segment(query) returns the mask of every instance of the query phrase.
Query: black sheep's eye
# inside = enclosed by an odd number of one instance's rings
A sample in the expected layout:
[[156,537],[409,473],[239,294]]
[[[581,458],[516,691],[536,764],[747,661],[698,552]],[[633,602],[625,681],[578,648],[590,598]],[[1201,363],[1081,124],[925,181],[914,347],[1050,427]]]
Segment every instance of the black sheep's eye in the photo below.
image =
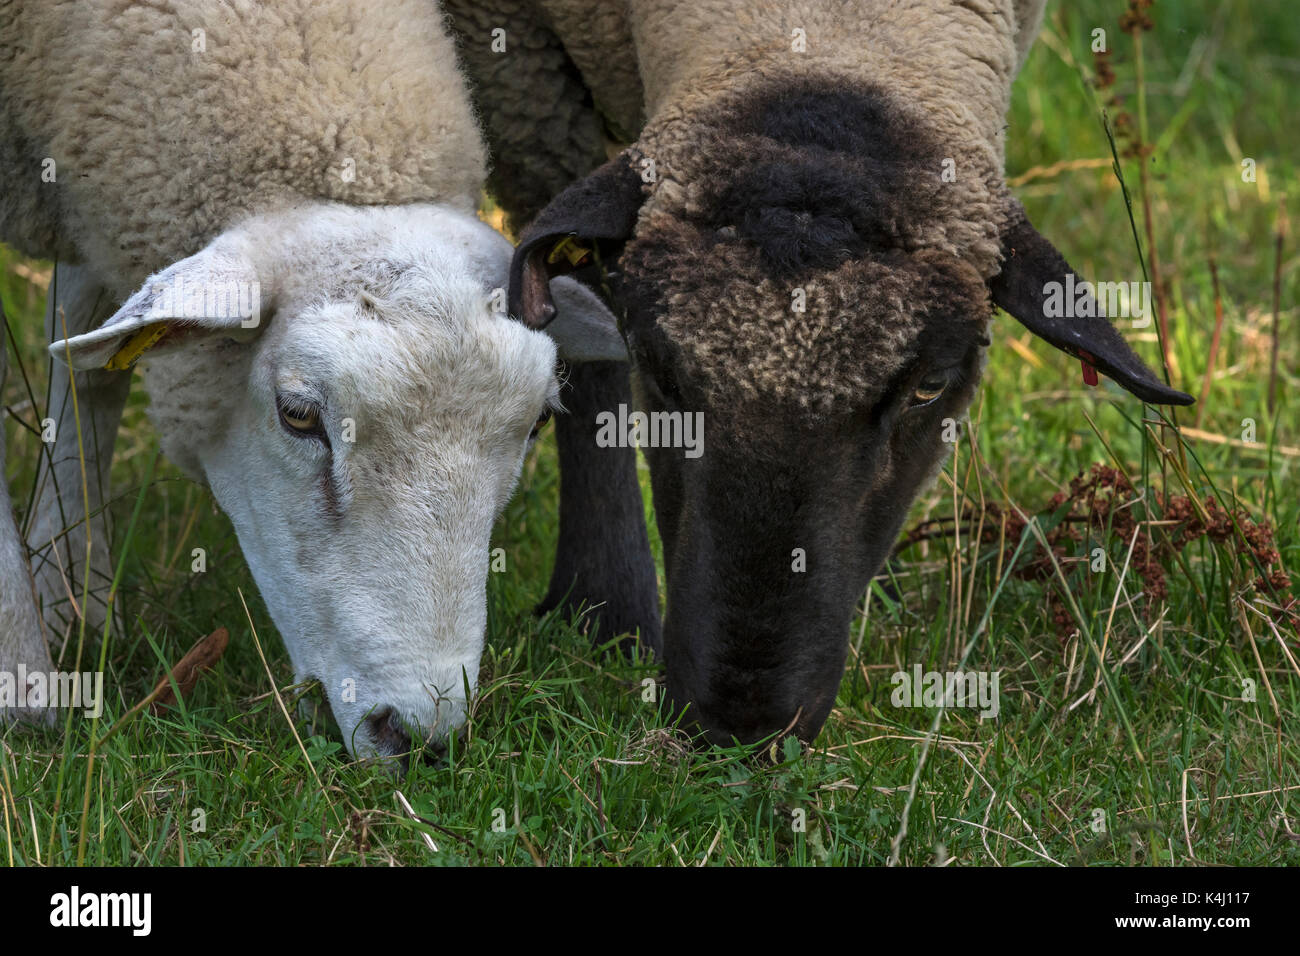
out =
[[950,369],[945,371],[928,374],[915,388],[911,397],[911,407],[920,407],[931,404],[939,398],[947,388],[953,377],[953,373]]
[[277,412],[282,426],[291,433],[306,437],[324,438],[321,407],[317,404],[303,399],[277,396]]

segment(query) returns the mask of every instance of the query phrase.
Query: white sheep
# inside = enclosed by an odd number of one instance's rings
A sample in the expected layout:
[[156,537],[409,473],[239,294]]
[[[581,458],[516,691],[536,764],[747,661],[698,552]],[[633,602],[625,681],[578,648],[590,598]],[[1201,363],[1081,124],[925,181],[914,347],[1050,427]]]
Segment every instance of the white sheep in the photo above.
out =
[[[47,609],[69,607],[58,564],[72,572],[76,602],[87,527],[92,536],[91,587],[101,598],[108,573],[102,490],[134,358],[139,357],[163,451],[189,475],[207,484],[228,516],[299,677],[320,679],[351,753],[388,755],[407,750],[409,729],[436,744],[463,721],[483,645],[490,528],[514,487],[533,425],[557,394],[555,343],[506,317],[500,307],[512,247],[474,214],[484,179],[484,150],[439,8],[428,0],[368,4],[359,0],[92,2],[10,0],[0,13],[0,239],[31,255],[58,259],[47,319],[52,354],[75,368],[90,495],[84,501],[68,373],[54,375],[56,439],[46,454],[31,546],[37,550],[37,589]],[[32,586],[5,495],[0,497],[0,675],[52,669],[31,601]],[[577,322],[553,338],[576,357],[622,354],[618,334],[582,325],[596,300],[576,285],[564,291]],[[61,559],[50,548],[70,523]],[[93,593],[86,620],[97,624]]]

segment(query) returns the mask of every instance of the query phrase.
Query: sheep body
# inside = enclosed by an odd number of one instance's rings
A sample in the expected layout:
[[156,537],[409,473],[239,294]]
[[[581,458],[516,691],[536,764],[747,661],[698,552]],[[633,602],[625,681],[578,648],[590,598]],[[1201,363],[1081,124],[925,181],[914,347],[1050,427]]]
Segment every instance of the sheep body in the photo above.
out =
[[[792,51],[793,30],[801,29],[815,58],[829,45],[840,48],[844,64],[855,70],[901,69],[900,78],[914,72],[916,65],[943,61],[946,50],[968,54],[979,40],[993,38],[998,55],[987,62],[1008,84],[1025,59],[1041,23],[1047,0],[974,0],[964,5],[932,0],[897,3],[874,0],[815,0],[739,2],[728,0],[629,0],[614,4],[591,0],[486,0],[476,6],[498,9],[497,22],[511,22],[517,9],[539,7],[597,97],[596,107],[633,137],[668,98],[670,90],[684,77],[701,74],[729,51],[753,58],[765,48],[779,56]],[[1013,37],[1014,64],[1005,62],[1005,37]],[[869,45],[876,37],[884,38],[887,44],[873,49]],[[615,55],[617,51],[635,51],[635,57]],[[895,46],[900,37],[908,39],[905,46]]]
[[[638,130],[636,150],[654,160],[657,179],[642,210],[643,216],[689,203],[702,127],[720,97],[743,98],[747,90],[791,79],[820,77],[887,93],[903,109],[924,110],[926,125],[968,169],[957,170],[961,189],[968,193],[967,235],[953,236],[945,244],[970,255],[984,275],[995,275],[999,258],[995,230],[1004,217],[987,181],[1000,182],[1003,159],[1003,124],[1015,73],[1041,18],[1044,2],[977,0],[960,5],[940,0],[826,3],[821,0],[759,0],[737,4],[726,0],[631,0],[626,7],[626,36],[631,38],[644,91],[644,125],[629,111],[615,120]],[[621,28],[596,37],[584,30],[594,0],[539,0],[564,40],[572,36],[582,49],[603,45],[606,56],[626,43]],[[802,31],[802,52],[796,52],[796,30]]]
[[[357,206],[439,201],[473,213],[485,174],[485,153],[442,15],[430,0],[375,4],[303,0],[149,3],[132,0],[81,4],[7,0],[0,4],[0,151],[0,172],[8,187],[0,195],[0,239],[34,256],[86,262],[121,301],[161,267],[195,252],[238,218],[308,200],[335,200]],[[41,181],[47,160],[53,160],[54,183]],[[362,37],[358,42],[338,42],[351,33]]]
[[515,231],[522,229],[556,193],[605,159],[602,132],[582,78],[540,10],[511,0],[444,0],[457,42],[457,51],[474,86],[485,95],[476,104],[484,118],[485,133],[492,153],[489,189]]

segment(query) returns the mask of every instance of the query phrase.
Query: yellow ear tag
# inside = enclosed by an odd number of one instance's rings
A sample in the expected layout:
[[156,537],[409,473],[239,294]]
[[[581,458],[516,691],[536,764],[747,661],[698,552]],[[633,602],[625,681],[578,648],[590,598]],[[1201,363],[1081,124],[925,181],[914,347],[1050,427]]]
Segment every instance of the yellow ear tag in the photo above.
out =
[[575,236],[569,235],[559,242],[552,248],[546,259],[548,264],[554,264],[558,262],[561,256],[569,260],[570,265],[575,267],[581,264],[591,253],[591,249],[580,245]]
[[109,370],[125,370],[131,368],[141,355],[159,341],[168,332],[168,326],[164,323],[157,323],[132,334],[103,367]]

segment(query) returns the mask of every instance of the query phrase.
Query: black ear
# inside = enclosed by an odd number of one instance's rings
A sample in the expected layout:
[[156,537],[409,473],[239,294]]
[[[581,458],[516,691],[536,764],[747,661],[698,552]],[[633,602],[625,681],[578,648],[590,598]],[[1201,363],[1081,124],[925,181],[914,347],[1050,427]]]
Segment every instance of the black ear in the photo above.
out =
[[1191,405],[1194,397],[1167,386],[1142,362],[1108,320],[1091,308],[1094,317],[1050,317],[1045,306],[1049,283],[1060,283],[1062,288],[1080,285],[1081,279],[1066,280],[1073,271],[1058,251],[1033,228],[1019,203],[1013,201],[1011,217],[1002,235],[1003,264],[1001,273],[989,283],[993,302],[1038,336],[1108,375],[1126,390],[1147,402],[1160,405]]
[[592,248],[599,243],[602,259],[616,258],[618,247],[631,236],[643,200],[641,175],[633,168],[633,157],[624,152],[567,188],[552,200],[524,232],[510,266],[509,313],[535,329],[542,329],[555,317],[556,309],[550,293],[549,280],[590,263]]

